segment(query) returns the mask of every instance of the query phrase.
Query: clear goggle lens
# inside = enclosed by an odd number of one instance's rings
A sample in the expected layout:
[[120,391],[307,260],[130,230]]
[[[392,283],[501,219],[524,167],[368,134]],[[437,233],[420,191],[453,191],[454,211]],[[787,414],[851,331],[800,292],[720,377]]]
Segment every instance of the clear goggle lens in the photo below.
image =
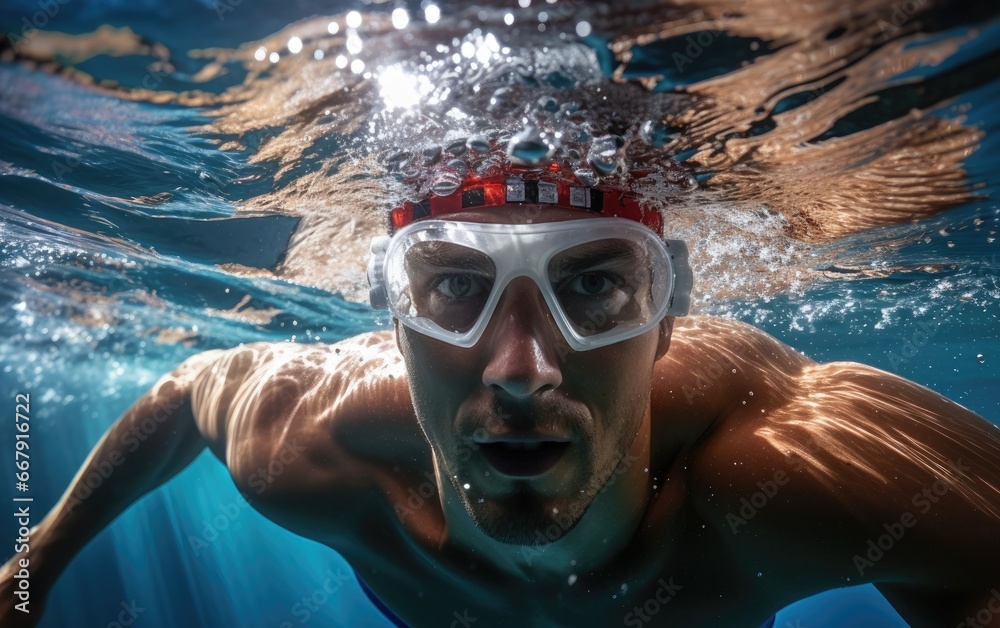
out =
[[616,342],[638,335],[655,325],[666,314],[675,281],[670,251],[654,232],[633,221],[613,217],[529,225],[507,225],[437,221],[418,222],[398,232],[389,245],[383,266],[388,305],[399,321],[415,330],[459,346],[472,346],[482,334],[507,285],[516,277],[527,276],[538,286],[561,332],[574,349],[583,350]]

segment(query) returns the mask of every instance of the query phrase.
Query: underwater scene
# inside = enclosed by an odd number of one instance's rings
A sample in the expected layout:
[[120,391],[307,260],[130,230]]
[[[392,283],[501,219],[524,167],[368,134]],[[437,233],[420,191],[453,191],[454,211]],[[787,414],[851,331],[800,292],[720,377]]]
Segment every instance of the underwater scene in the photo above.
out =
[[[817,363],[856,362],[911,380],[1000,426],[1000,4],[983,0],[648,0],[607,4],[577,0],[329,0],[2,0],[0,17],[0,398],[5,405],[0,435],[0,496],[12,512],[0,524],[3,562],[22,552],[27,535],[60,500],[84,502],[116,477],[117,455],[139,450],[157,426],[123,435],[106,469],[63,496],[104,434],[162,377],[199,353],[259,343],[332,344],[371,332],[394,333],[394,313],[369,305],[369,247],[396,207],[463,192],[469,178],[506,176],[512,167],[564,173],[580,186],[628,191],[644,209],[658,212],[666,238],[685,241],[691,273],[690,315],[751,324]],[[201,451],[114,520],[94,518],[95,534],[52,584],[21,584],[32,626],[322,626],[355,627],[402,625],[365,583],[420,559],[387,551],[359,566],[331,545],[255,510],[252,488],[297,476],[297,450],[283,450],[242,488],[214,451]],[[707,619],[696,625],[855,628],[910,625],[847,554],[838,586],[808,597],[750,604],[756,611]],[[637,586],[595,587],[590,604],[621,610],[617,622],[578,620],[553,625],[694,625],[651,612]],[[488,626],[492,620],[457,601],[432,622],[405,618],[414,625]],[[705,370],[683,394],[708,398],[718,374]],[[769,572],[748,559],[747,577],[766,591]],[[993,484],[981,512],[1000,513],[1000,490]],[[1000,598],[974,625],[1000,623]],[[850,488],[832,479],[831,490],[850,503]],[[969,530],[957,519],[947,533],[960,540]],[[769,548],[792,562],[800,548]],[[924,461],[920,443],[901,452]],[[524,625],[550,625],[525,611]],[[873,459],[869,471],[891,487]],[[811,582],[811,563],[794,567]]]

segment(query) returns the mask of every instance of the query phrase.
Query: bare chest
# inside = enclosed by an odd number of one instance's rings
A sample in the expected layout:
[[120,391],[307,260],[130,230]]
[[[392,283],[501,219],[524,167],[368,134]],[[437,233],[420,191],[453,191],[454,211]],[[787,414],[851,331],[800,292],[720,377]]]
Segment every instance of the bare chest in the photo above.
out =
[[[364,532],[358,535],[359,544],[339,549],[372,593],[410,625],[459,626],[574,626],[649,626],[682,625],[757,626],[775,610],[755,582],[707,528],[687,526],[674,527],[671,538],[642,535],[619,559],[590,574],[569,567],[559,578],[547,573],[544,579],[513,577],[492,567],[487,557],[429,552],[404,533],[366,543]],[[543,545],[518,547],[522,553],[542,555],[548,550]]]

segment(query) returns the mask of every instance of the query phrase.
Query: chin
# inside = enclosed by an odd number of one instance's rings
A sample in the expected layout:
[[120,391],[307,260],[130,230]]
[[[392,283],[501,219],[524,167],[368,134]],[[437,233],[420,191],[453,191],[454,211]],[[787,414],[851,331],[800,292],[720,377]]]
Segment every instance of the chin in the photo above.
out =
[[557,500],[546,498],[533,491],[526,483],[515,483],[514,488],[501,498],[489,498],[459,489],[459,494],[468,513],[480,530],[492,539],[505,544],[523,546],[547,545],[561,539],[575,527],[591,503],[593,496],[588,493],[576,493],[575,497]]

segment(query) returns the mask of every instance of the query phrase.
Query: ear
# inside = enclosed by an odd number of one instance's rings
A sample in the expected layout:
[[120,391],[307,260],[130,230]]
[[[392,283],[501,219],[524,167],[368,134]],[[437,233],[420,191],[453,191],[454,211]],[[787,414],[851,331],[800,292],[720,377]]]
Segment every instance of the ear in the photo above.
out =
[[659,323],[659,337],[656,352],[656,361],[660,359],[667,353],[671,341],[674,322],[675,317],[671,316],[667,316]]

